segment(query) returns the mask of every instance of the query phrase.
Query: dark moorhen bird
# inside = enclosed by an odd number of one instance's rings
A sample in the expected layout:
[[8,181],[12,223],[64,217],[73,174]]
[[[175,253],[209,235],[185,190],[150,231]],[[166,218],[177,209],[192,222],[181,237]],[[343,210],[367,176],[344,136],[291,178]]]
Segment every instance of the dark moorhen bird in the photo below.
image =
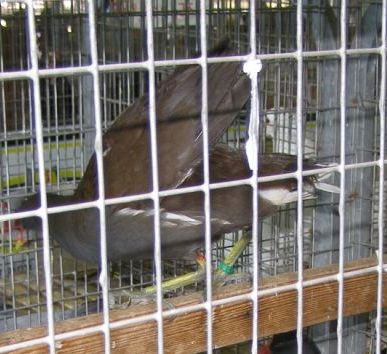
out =
[[[159,182],[161,190],[203,184],[202,170],[201,83],[202,72],[199,66],[179,67],[156,91],[156,105]],[[151,191],[150,138],[148,116],[148,96],[143,96],[122,113],[103,136],[105,187],[105,196],[108,198],[139,194]],[[248,178],[251,173],[244,153],[232,150],[217,143],[221,136],[249,99],[250,93],[250,79],[241,72],[241,63],[224,62],[208,65],[208,123],[210,154],[210,182],[220,182]],[[152,258],[154,249],[154,215],[152,201],[147,200],[106,207],[107,241],[107,253],[109,261]],[[201,192],[186,194],[161,198],[161,234],[162,258],[195,258],[197,249],[204,247],[204,198]],[[75,257],[92,262],[99,262],[100,254],[99,247],[100,243],[98,211],[94,208],[48,215],[50,236]],[[225,233],[249,227],[252,217],[252,194],[248,185],[211,191],[211,229],[214,241]],[[265,217],[274,213],[278,206],[297,200],[297,181],[288,179],[260,184],[259,199],[259,216]],[[71,196],[47,195],[49,207],[93,200],[98,197],[95,154],[93,155],[75,193]],[[261,176],[290,172],[295,170],[296,160],[294,156],[276,154],[259,156],[259,168]],[[305,177],[305,198],[312,197],[316,188],[327,189],[327,185],[319,182],[318,176]],[[20,210],[28,210],[39,207],[39,198],[36,194],[25,201]],[[40,223],[35,217],[23,220],[24,226],[29,229],[40,229]],[[304,168],[317,166],[306,162]]]
[[[166,259],[195,259],[196,250],[204,246],[204,199],[202,193],[196,192],[162,198],[161,203],[161,229],[162,257]],[[154,247],[153,222],[153,208],[150,201],[139,201],[139,202],[116,205],[106,207],[108,247],[108,258],[112,261],[152,258]],[[50,235],[64,248],[76,257],[87,261],[98,262],[99,256],[99,232],[98,211],[93,208],[49,215]],[[242,229],[251,225],[252,215],[252,192],[249,186],[244,185],[211,191],[211,229],[214,241],[224,233]],[[251,172],[243,152],[229,150],[228,146],[216,145],[210,153],[210,181],[214,183],[248,178]],[[262,183],[259,187],[259,216],[264,217],[275,214],[277,207],[297,200],[297,181],[292,179]],[[291,172],[295,170],[296,160],[294,156],[275,154],[260,155],[260,176]],[[74,203],[82,200],[78,198],[79,188],[73,196],[47,195],[49,207]],[[315,188],[330,189],[319,181],[314,176],[305,179],[303,198],[313,198]],[[187,187],[202,183],[202,165],[200,162],[180,186]],[[40,230],[40,224],[36,218],[30,218],[23,221],[24,228]],[[35,207],[38,201],[38,194],[24,201],[23,210]],[[315,165],[308,165],[304,167],[315,167]]]

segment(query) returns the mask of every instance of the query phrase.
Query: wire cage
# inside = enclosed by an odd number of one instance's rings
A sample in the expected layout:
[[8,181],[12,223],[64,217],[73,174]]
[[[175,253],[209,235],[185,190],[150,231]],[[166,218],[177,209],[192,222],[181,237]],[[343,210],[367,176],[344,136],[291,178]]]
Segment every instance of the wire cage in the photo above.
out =
[[[375,353],[387,350],[386,328],[383,308],[385,265],[383,257],[386,189],[384,184],[386,53],[386,1],[310,0],[306,1],[188,0],[118,1],[54,0],[34,1],[0,1],[0,138],[1,144],[0,203],[0,330],[0,352],[48,345],[51,352],[66,348],[66,340],[103,332],[94,345],[80,342],[88,352],[95,344],[101,351],[154,352],[178,352],[209,351],[235,353],[256,352],[277,333],[298,329],[299,340],[303,335],[314,341],[321,353]],[[97,265],[73,257],[51,239],[49,246],[41,233],[26,229],[16,213],[25,196],[44,190],[63,195],[71,195],[79,183],[95,150],[104,153],[96,142],[111,126],[119,114],[145,94],[151,96],[153,82],[162,83],[184,64],[205,66],[219,59],[210,51],[226,38],[231,54],[219,61],[247,62],[258,57],[262,62],[262,69],[258,74],[258,92],[239,113],[220,139],[232,149],[244,150],[252,116],[259,121],[259,152],[298,155],[325,164],[325,172],[335,172],[327,181],[341,188],[341,194],[320,193],[313,199],[280,207],[273,216],[258,220],[255,241],[248,245],[234,266],[235,277],[225,297],[213,298],[208,288],[208,278],[163,294],[162,299],[173,306],[166,311],[158,291],[156,305],[149,314],[149,299],[133,295],[157,283],[158,260],[135,260]],[[224,235],[211,249],[211,267],[215,270],[249,229]],[[167,279],[198,270],[200,266],[194,260],[162,260],[159,275]],[[191,317],[170,329],[166,323],[200,311],[202,328],[190,333],[190,324],[200,320]],[[147,322],[153,323],[140,335],[141,327],[131,332],[129,344],[113,331]],[[28,328],[47,328],[33,337],[13,334]],[[176,334],[184,324],[193,339],[190,344]],[[217,316],[229,327],[223,335]],[[82,327],[76,318],[88,318],[88,326]],[[277,300],[268,305],[263,300],[279,295]],[[93,317],[95,313],[103,315],[101,323]],[[245,289],[246,277],[254,282]],[[278,305],[278,312],[288,308],[289,313],[275,314]],[[207,47],[208,59],[201,51]],[[303,181],[295,172],[292,178]],[[119,314],[110,316],[109,309]],[[108,275],[103,282],[104,268]],[[224,315],[216,309],[226,309]]]

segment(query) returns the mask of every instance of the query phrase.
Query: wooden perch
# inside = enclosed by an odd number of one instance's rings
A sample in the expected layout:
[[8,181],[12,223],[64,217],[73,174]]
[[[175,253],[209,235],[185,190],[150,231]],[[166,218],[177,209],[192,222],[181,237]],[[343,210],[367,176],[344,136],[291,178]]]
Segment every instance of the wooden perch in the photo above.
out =
[[[206,351],[206,315],[204,311],[196,311],[164,319],[164,344],[166,353],[186,353]],[[217,348],[249,340],[252,336],[252,303],[248,301],[241,301],[214,307],[213,326],[213,344]],[[287,291],[259,298],[259,336],[261,337],[291,330],[296,328],[297,291]],[[304,288],[304,327],[333,320],[337,318],[338,281],[329,281],[322,284],[312,285]],[[111,330],[112,351],[119,353],[154,353],[157,348],[157,326],[155,322],[151,321]],[[376,309],[377,273],[373,272],[354,276],[344,280],[344,317],[369,312]],[[58,353],[103,353],[103,334],[97,333],[56,342]],[[0,346],[43,337],[47,332],[45,327],[20,330],[0,334]],[[80,328],[85,328],[102,323],[101,313],[80,318],[63,321],[56,324],[56,334]],[[155,304],[133,306],[123,310],[110,311],[111,322],[134,317],[154,312],[156,308]],[[267,289],[294,283],[297,278],[297,273],[288,273],[263,279],[260,289]],[[224,286],[214,294],[214,300],[247,293],[251,290],[248,284]],[[305,270],[304,279],[309,280],[338,273],[337,265],[323,267]],[[202,302],[202,293],[195,293],[168,300],[177,308]],[[372,267],[377,264],[377,258],[373,257],[347,263],[345,267],[346,272]],[[17,353],[47,353],[49,348],[45,345],[41,345],[17,351]],[[383,274],[383,302],[387,300],[387,275]]]

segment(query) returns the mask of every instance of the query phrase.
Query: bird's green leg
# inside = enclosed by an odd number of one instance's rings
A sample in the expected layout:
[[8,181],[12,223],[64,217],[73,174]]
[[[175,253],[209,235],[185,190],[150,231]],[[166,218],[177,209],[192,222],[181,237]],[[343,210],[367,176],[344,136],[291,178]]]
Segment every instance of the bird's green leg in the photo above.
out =
[[[228,255],[224,259],[216,270],[215,273],[215,278],[216,282],[221,282],[228,276],[233,273],[233,266],[241,254],[246,248],[249,243],[251,238],[249,233],[245,232],[242,236],[238,241],[233,247]],[[201,255],[197,256],[197,260],[199,267],[197,271],[188,273],[172,279],[162,282],[161,286],[163,292],[174,290],[181,287],[185,286],[190,285],[203,279],[205,272],[205,258]],[[149,286],[144,289],[145,294],[152,294],[156,292],[156,286]]]
[[[205,272],[205,257],[202,251],[198,251],[196,261],[198,265],[198,271],[188,273],[165,281],[161,285],[163,294],[165,292],[172,291],[185,286],[190,285],[203,279]],[[124,304],[120,305],[115,305],[115,298],[113,294],[109,299],[111,304],[110,308],[125,308],[131,304],[143,304],[151,302],[155,300],[156,293],[157,287],[155,285],[146,287],[144,290],[138,291],[131,291],[122,289],[118,291],[116,296],[128,296],[130,300]],[[169,303],[164,299],[167,305],[170,307]]]
[[[202,254],[198,255],[196,260],[199,266],[197,271],[188,273],[168,280],[162,282],[161,286],[163,292],[172,291],[185,286],[190,285],[203,279],[205,272],[205,258]],[[157,288],[154,284],[153,286],[149,286],[144,289],[144,294],[151,294],[155,293]]]
[[251,239],[251,235],[250,232],[244,232],[242,236],[232,248],[231,250],[218,267],[215,272],[215,282],[220,282],[226,278],[226,277],[234,272],[233,267],[236,262],[248,245]]

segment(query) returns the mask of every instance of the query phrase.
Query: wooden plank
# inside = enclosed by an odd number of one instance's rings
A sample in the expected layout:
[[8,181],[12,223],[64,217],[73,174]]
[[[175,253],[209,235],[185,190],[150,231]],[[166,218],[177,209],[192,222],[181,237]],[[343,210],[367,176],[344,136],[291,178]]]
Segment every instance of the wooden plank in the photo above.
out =
[[[204,311],[197,311],[165,319],[164,324],[164,341],[166,353],[185,353],[205,351],[206,345],[206,316]],[[213,341],[215,347],[221,347],[249,340],[251,336],[252,303],[248,301],[240,301],[214,308]],[[259,298],[259,333],[261,337],[291,330],[296,327],[296,313],[297,295],[295,291],[288,291]],[[337,319],[337,302],[338,286],[336,281],[304,287],[304,325],[307,326]],[[347,316],[370,312],[376,308],[377,273],[373,272],[344,279],[344,315]],[[157,327],[154,321],[143,323],[112,330],[111,334],[113,353],[151,353],[156,351],[157,341]],[[103,353],[103,335],[98,333],[57,342],[58,353]],[[0,346],[41,337],[46,334],[46,328],[34,328],[27,330],[21,330],[0,334]],[[56,326],[56,333],[63,333],[79,328],[85,328],[101,323],[101,315],[90,315],[90,316],[58,322]],[[128,309],[111,311],[110,316],[112,322],[155,312],[155,304],[131,305]],[[297,277],[297,273],[288,273],[263,279],[259,289],[268,289],[283,285],[295,283]],[[215,299],[223,298],[250,292],[248,283],[222,287],[214,295]],[[333,265],[325,267],[305,270],[305,280],[315,279],[320,277],[337,273],[338,267]],[[202,292],[168,300],[173,306],[179,307],[200,303],[202,299]],[[376,258],[368,258],[346,264],[345,271],[352,271],[376,265]],[[47,347],[40,346],[18,351],[17,353],[47,353]],[[387,276],[385,273],[383,290],[384,302],[387,297]]]

